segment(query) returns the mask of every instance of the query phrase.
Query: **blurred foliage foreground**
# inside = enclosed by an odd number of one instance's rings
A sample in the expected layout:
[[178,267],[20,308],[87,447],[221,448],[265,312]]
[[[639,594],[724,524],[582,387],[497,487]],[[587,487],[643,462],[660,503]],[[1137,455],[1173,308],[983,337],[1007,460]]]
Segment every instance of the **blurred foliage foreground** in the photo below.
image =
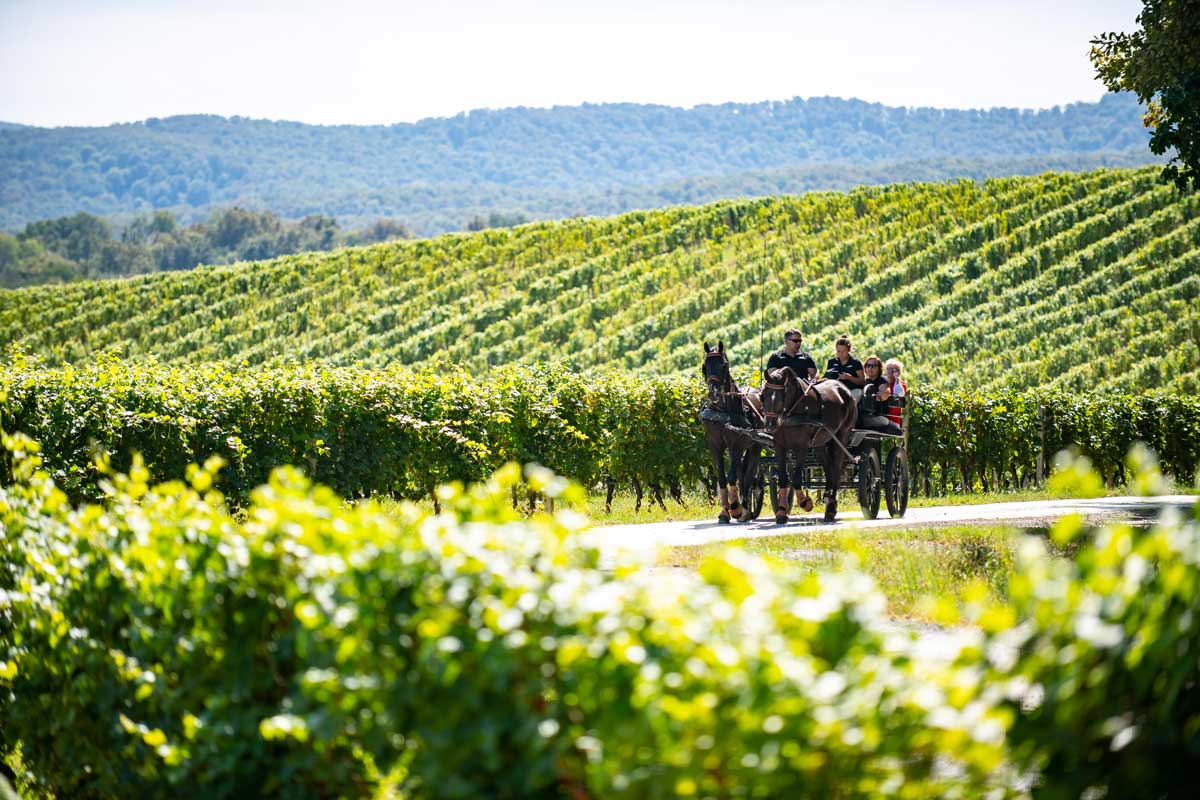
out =
[[[187,480],[150,487],[144,466],[106,475],[103,500],[74,508],[44,470],[32,439],[4,434],[15,475],[0,491],[0,743],[24,792],[62,797],[725,797],[1182,796],[1200,759],[1199,520],[1167,516],[1150,529],[1083,530],[1077,519],[1054,529],[1055,543],[1078,545],[1075,559],[1048,558],[1044,538],[1025,539],[1004,600],[977,586],[930,603],[974,624],[920,639],[886,618],[884,596],[854,562],[819,574],[731,550],[691,571],[651,571],[644,560],[603,552],[573,511],[522,519],[511,510],[510,492],[521,485],[578,503],[578,489],[544,469],[508,466],[474,488],[443,487],[440,515],[408,505],[388,516],[371,500],[351,505],[287,467],[276,471],[235,517],[212,487],[217,460],[189,470]],[[1153,493],[1163,484],[1152,457],[1144,450],[1130,456],[1134,487]],[[1060,469],[1058,479],[1094,489],[1097,479],[1085,469]]]

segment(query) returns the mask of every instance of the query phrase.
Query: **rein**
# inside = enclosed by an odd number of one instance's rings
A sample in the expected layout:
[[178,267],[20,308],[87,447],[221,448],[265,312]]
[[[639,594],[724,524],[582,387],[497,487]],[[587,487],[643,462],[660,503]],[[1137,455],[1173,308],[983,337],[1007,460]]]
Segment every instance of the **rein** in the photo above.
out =
[[[796,381],[801,385],[801,390],[799,395],[789,408],[782,413],[770,412],[765,413],[766,418],[777,417],[784,419],[792,415],[796,409],[813,389],[815,382],[810,382],[798,376],[795,376]],[[765,385],[765,388],[780,391],[786,391],[786,384],[773,384],[768,380]],[[816,395],[819,403],[820,399],[819,395]]]

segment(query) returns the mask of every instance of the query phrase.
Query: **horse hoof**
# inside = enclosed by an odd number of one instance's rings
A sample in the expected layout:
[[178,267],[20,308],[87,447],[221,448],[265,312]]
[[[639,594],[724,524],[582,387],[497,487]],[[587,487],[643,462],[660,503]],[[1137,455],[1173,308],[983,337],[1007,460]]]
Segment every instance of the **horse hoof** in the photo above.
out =
[[719,524],[729,524],[731,520],[730,516],[725,514],[721,514],[718,518]]
[[788,515],[776,515],[775,520],[776,525],[783,525],[787,524],[788,520]]

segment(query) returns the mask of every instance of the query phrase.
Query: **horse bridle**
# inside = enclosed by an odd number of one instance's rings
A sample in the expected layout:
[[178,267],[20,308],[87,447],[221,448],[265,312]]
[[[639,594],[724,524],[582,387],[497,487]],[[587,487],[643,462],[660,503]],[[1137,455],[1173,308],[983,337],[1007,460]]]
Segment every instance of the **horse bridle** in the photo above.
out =
[[[745,393],[737,389],[730,372],[728,359],[723,352],[714,351],[707,354],[706,358],[718,357],[722,359],[722,364],[724,368],[724,378],[714,375],[708,376],[707,381],[710,385],[719,383],[731,388],[727,390],[722,389],[715,392],[721,399],[715,410],[732,413],[728,408],[729,399],[738,398],[738,411],[742,411],[744,407],[748,407],[751,413],[757,417],[761,422],[765,422],[758,411],[747,400]],[[710,405],[713,401],[710,396]]]
[[[806,380],[798,375],[792,375],[801,386],[801,390],[799,395],[790,407],[785,412],[763,412],[766,418],[778,417],[781,419],[785,419],[790,416],[814,388],[815,382]],[[764,388],[780,391],[786,391],[786,382],[783,384],[774,384],[768,379]]]
[[[712,384],[722,384],[722,390],[716,392],[716,394],[727,399],[733,396],[742,397],[742,392],[738,391],[734,388],[728,360],[724,353],[718,351],[714,351],[707,354],[705,358],[721,358],[724,369],[724,376],[714,375],[707,376],[707,383]],[[727,385],[731,389],[724,389]]]

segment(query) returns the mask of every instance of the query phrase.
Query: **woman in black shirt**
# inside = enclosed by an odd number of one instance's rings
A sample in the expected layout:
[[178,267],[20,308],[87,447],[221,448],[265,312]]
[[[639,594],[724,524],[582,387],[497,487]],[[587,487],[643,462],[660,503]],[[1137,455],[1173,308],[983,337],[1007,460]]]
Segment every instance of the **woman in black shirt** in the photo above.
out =
[[871,355],[863,363],[865,377],[863,402],[860,406],[859,426],[893,433],[899,432],[885,414],[884,406],[891,395],[889,382],[882,374],[882,360],[877,356]]
[[835,350],[838,355],[828,361],[825,373],[826,378],[842,381],[850,391],[856,403],[862,399],[862,388],[866,382],[864,375],[862,362],[851,354],[852,346],[850,338],[846,335],[842,335],[835,341]]

